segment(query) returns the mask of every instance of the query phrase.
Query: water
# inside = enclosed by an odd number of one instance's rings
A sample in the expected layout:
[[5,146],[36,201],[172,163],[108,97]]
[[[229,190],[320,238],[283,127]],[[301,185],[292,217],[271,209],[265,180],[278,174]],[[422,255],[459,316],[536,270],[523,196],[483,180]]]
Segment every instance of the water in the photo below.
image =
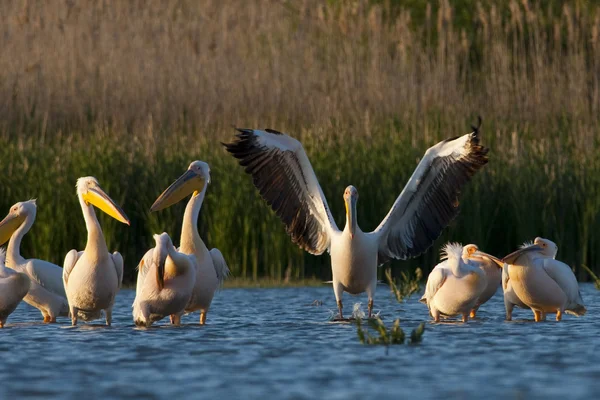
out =
[[[331,287],[264,289],[229,289],[217,294],[206,326],[197,326],[198,314],[184,317],[185,327],[172,327],[161,321],[159,326],[147,330],[134,328],[129,310],[135,293],[122,290],[117,299],[112,328],[97,324],[72,327],[67,319],[60,319],[59,324],[43,325],[38,311],[23,303],[11,317],[7,328],[0,331],[0,398],[122,398],[277,398],[282,399],[325,398],[333,399],[465,397],[542,398],[594,398],[600,387],[599,301],[600,295],[590,284],[582,285],[583,297],[588,306],[588,314],[581,318],[567,316],[560,322],[532,323],[532,312],[520,310],[515,311],[516,322],[505,322],[501,291],[480,310],[478,319],[465,325],[456,323],[428,324],[420,346],[395,346],[388,348],[358,344],[355,326],[345,323],[329,323],[328,319],[335,303]],[[407,332],[429,318],[426,309],[414,295],[407,303],[397,304],[385,286],[379,286],[375,306],[389,326],[397,316]],[[351,312],[354,301],[366,304],[366,296],[352,297],[345,294],[346,312]],[[324,301],[322,306],[311,305],[315,300]]]

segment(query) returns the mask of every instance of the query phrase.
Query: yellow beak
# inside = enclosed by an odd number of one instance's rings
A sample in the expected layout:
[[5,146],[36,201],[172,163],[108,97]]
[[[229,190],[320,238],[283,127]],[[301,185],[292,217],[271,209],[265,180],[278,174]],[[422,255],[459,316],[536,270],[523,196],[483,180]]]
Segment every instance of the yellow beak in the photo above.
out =
[[191,170],[188,170],[173,183],[159,196],[150,209],[153,212],[161,210],[171,206],[177,203],[192,193],[196,192],[203,189],[205,185],[205,178]]
[[8,242],[11,236],[25,220],[25,216],[19,216],[12,214],[8,214],[0,223],[0,245],[4,244],[4,243]]
[[484,252],[477,250],[479,251],[474,252],[473,255],[474,256],[482,258],[487,258],[494,262],[499,268],[503,268],[504,263],[499,259],[496,257]]
[[93,205],[112,217],[117,220],[125,224],[130,225],[130,221],[121,208],[99,187],[94,188],[90,189],[82,195],[83,200],[88,204]]

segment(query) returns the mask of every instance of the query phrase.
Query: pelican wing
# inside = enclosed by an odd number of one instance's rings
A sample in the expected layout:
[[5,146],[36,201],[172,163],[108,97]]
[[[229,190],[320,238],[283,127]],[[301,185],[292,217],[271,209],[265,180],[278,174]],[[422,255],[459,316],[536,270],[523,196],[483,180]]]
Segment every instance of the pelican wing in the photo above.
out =
[[80,258],[84,251],[77,252],[74,248],[65,256],[65,259],[63,265],[62,277],[65,287],[68,283],[68,279],[79,258]]
[[43,260],[33,259],[28,261],[25,270],[30,279],[51,292],[62,297],[66,298],[65,290],[62,278],[63,269],[56,265]]
[[545,271],[558,285],[563,291],[567,297],[568,301],[567,310],[576,315],[583,315],[586,311],[579,289],[578,283],[574,274],[568,265],[552,258],[545,258],[540,260]]
[[309,160],[300,142],[287,135],[270,129],[264,130],[238,129],[237,139],[232,143],[224,145],[228,152],[232,154],[253,178],[253,182],[265,200],[285,224],[287,232],[291,237],[293,242],[312,254],[321,254],[330,247],[331,232],[338,230],[332,216],[326,200]]
[[222,254],[217,248],[210,249],[210,255],[212,259],[215,270],[216,272],[220,286],[230,273],[230,271]]
[[437,265],[431,272],[428,277],[426,287],[425,293],[419,301],[426,304],[431,300],[444,283],[447,277],[450,272],[446,267],[446,261]]
[[458,198],[461,190],[474,174],[487,163],[487,149],[479,144],[478,129],[474,128],[473,132],[464,136],[443,141],[428,149],[424,156],[388,214],[375,231],[379,238],[378,263],[382,264],[392,259],[405,259],[419,255],[432,245],[442,231],[458,213]]
[[508,289],[508,284],[510,279],[509,276],[509,264],[505,263],[502,270],[502,287],[504,291],[507,291]]
[[111,256],[114,263],[118,278],[119,288],[121,287],[124,271],[124,264],[123,259],[120,253],[118,252],[114,252]]

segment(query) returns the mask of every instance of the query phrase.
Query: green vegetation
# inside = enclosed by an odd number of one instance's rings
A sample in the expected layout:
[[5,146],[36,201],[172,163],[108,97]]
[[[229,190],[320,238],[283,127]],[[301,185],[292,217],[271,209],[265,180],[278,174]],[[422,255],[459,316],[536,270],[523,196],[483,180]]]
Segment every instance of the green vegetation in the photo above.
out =
[[600,290],[600,279],[590,268],[583,264],[581,266],[590,276],[596,288],[596,289]]
[[[400,319],[395,320],[392,327],[388,330],[384,323],[379,317],[368,319],[368,325],[378,336],[373,336],[369,333],[368,328],[363,329],[362,320],[359,318],[356,319],[357,333],[359,340],[362,344],[371,345],[383,345],[387,346],[392,345],[404,344],[405,340],[405,334],[400,325]],[[416,344],[421,342],[425,327],[425,323],[420,323],[420,325],[411,332],[410,340],[410,344]]]
[[231,126],[273,128],[290,133],[303,142],[339,226],[344,222],[343,190],[350,182],[359,189],[359,224],[364,231],[373,230],[387,213],[426,148],[443,139],[466,133],[478,114],[483,115],[482,142],[490,148],[490,162],[462,193],[461,213],[426,254],[414,260],[391,262],[391,277],[420,266],[425,274],[437,263],[439,246],[448,240],[477,244],[486,251],[501,257],[535,236],[546,236],[559,244],[558,258],[576,267],[579,278],[586,278],[582,263],[598,273],[600,266],[600,170],[599,134],[600,110],[600,15],[596,3],[531,3],[517,1],[473,2],[419,4],[369,1],[285,2],[162,1],[149,3],[118,0],[109,3],[60,1],[52,2],[0,2],[0,161],[0,213],[4,214],[15,201],[38,198],[38,220],[23,243],[22,254],[61,263],[67,251],[85,246],[85,228],[73,187],[78,176],[94,175],[131,218],[131,228],[99,215],[109,247],[125,255],[126,281],[133,282],[136,264],[152,242],[152,233],[169,232],[177,244],[185,203],[151,215],[148,210],[154,199],[197,158],[211,164],[212,178],[200,219],[200,232],[209,246],[221,249],[235,277],[242,280],[328,280],[331,276],[328,256],[312,257],[292,245],[283,227],[258,196],[249,178],[219,144],[235,134]]
[[401,303],[420,290],[421,283],[423,276],[421,268],[416,268],[413,275],[407,271],[401,271],[398,283],[396,283],[391,273],[391,269],[387,268],[385,271],[385,275],[391,290],[399,303]]

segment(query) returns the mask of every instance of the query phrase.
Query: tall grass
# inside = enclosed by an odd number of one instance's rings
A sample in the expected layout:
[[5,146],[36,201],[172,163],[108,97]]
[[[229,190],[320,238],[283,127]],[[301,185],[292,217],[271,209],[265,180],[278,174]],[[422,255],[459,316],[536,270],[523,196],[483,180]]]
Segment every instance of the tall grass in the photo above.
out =
[[[600,157],[598,153],[600,102],[600,14],[594,6],[543,7],[524,2],[475,3],[465,9],[453,10],[447,1],[433,2],[415,24],[409,8],[367,2],[269,1],[60,1],[50,1],[0,1],[0,155],[4,171],[0,176],[0,213],[19,200],[38,197],[38,219],[23,245],[23,254],[60,262],[69,249],[84,247],[85,232],[74,189],[77,176],[94,175],[133,220],[130,228],[101,216],[109,246],[125,254],[127,279],[132,280],[136,263],[152,242],[151,233],[165,231],[178,238],[184,204],[152,215],[147,210],[158,194],[196,158],[211,163],[212,179],[201,216],[200,229],[209,246],[221,248],[236,277],[285,279],[330,278],[329,259],[304,254],[290,243],[281,224],[264,205],[244,173],[217,143],[233,136],[231,125],[274,128],[291,133],[303,141],[338,223],[343,224],[342,191],[350,182],[360,190],[359,222],[363,230],[374,229],[387,212],[426,148],[441,139],[465,133],[477,114],[483,115],[482,141],[491,148],[490,162],[462,194],[462,212],[427,254],[410,262],[393,262],[393,270],[420,266],[427,272],[437,260],[437,248],[445,239],[476,243],[484,250],[501,255],[534,236],[546,236],[559,243],[559,258],[577,267],[584,263],[599,272]],[[457,13],[463,22],[469,13],[468,25],[455,24]]]

